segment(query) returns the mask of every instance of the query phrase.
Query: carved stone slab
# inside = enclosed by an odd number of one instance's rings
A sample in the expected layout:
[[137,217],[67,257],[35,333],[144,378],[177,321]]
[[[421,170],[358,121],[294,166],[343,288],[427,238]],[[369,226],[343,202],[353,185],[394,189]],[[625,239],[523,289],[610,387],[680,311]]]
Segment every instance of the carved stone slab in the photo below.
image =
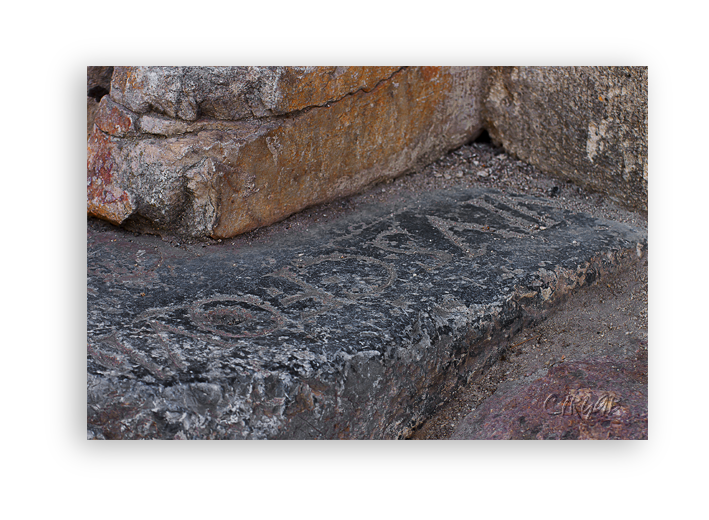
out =
[[90,438],[403,438],[432,413],[449,391],[480,374],[501,355],[501,336],[540,318],[555,303],[647,247],[646,232],[562,209],[552,201],[482,190],[431,193],[388,206],[370,207],[305,233],[280,235],[263,244],[245,247],[232,240],[208,248],[179,249],[154,236],[136,236],[116,228],[88,228],[88,426]]

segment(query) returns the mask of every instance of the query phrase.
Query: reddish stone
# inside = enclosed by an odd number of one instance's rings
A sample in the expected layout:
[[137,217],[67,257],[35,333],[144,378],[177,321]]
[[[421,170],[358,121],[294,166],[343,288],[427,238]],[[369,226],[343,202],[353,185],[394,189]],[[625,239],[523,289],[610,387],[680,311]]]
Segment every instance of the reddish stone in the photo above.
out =
[[114,183],[113,172],[115,164],[112,153],[112,145],[110,137],[95,129],[88,142],[87,179],[87,213],[101,217],[115,224],[120,224],[132,213],[133,209],[129,195],[118,187],[118,183]]
[[109,96],[104,96],[99,103],[98,112],[95,118],[95,123],[102,132],[113,136],[122,137],[136,133],[136,123],[138,119],[137,115],[132,113],[120,105],[113,102]]
[[450,439],[648,439],[647,353],[643,351],[635,360],[614,360],[606,358],[565,363],[551,367],[546,375],[530,383],[510,382],[503,385],[477,409],[467,416],[456,428]]
[[96,115],[98,109],[99,101],[104,96],[109,93],[113,68],[110,66],[87,66],[87,141],[92,132]]

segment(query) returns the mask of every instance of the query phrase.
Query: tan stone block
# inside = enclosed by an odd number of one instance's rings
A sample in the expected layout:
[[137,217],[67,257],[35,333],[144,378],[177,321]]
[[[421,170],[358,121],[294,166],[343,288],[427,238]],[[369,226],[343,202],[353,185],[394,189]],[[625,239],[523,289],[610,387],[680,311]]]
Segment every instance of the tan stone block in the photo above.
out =
[[307,206],[354,193],[373,182],[397,176],[417,165],[433,159],[448,149],[462,144],[482,127],[473,120],[456,124],[464,126],[461,133],[446,133],[454,128],[456,115],[450,108],[457,93],[453,87],[455,75],[447,70],[432,67],[405,69],[367,94],[363,92],[344,98],[328,107],[314,108],[299,116],[246,143],[225,176],[228,197],[222,198],[219,221],[213,236],[227,237],[277,221]]
[[380,82],[386,80],[402,68],[400,67],[283,67],[277,86],[278,93],[275,105],[272,109],[276,114],[283,114],[315,106],[320,106],[337,101],[346,95],[361,91],[368,92],[375,88]]
[[[145,112],[138,123],[122,118],[131,111],[107,112],[105,119],[126,135],[138,128],[143,131],[132,138],[108,137],[97,127],[95,143],[89,150],[89,212],[119,223],[131,217],[153,227],[194,236],[228,237],[278,221],[308,206],[352,194],[371,183],[398,176],[475,137],[483,129],[480,114],[482,74],[478,68],[408,67],[382,79],[389,71],[383,69],[346,71],[335,78],[334,73],[311,71],[278,84],[287,88],[308,83],[320,100],[357,88],[337,101],[292,112],[290,117],[272,117],[246,122],[223,121],[204,117],[189,122]],[[287,94],[288,103],[270,106],[290,111],[317,98],[312,92],[308,98]],[[119,81],[132,82],[132,72],[115,69],[113,91]],[[111,164],[109,171],[97,165]],[[326,82],[324,73],[334,78]],[[91,160],[92,154],[104,158]]]

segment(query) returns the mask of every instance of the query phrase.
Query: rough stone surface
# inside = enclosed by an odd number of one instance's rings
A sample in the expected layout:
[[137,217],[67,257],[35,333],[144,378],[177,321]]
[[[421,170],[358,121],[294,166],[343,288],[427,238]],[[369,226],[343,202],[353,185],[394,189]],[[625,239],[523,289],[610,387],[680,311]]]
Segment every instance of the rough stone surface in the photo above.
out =
[[[474,410],[480,410],[486,399],[493,399],[497,404],[490,408],[497,414],[503,413],[512,418],[520,416],[531,408],[528,401],[516,399],[521,413],[515,416],[514,403],[506,401],[502,410],[500,396],[495,393],[502,385],[516,385],[520,388],[546,375],[548,369],[565,363],[611,361],[621,366],[644,364],[647,371],[648,331],[648,255],[644,253],[635,261],[629,262],[621,269],[578,291],[562,305],[553,310],[544,321],[507,338],[506,350],[495,364],[482,377],[456,389],[456,394],[447,398],[444,406],[414,434],[413,439],[449,439],[456,426]],[[570,435],[563,421],[545,421],[543,438],[561,438]],[[607,431],[596,438],[637,438],[637,430],[618,431],[606,422]],[[500,435],[500,431],[488,428],[476,433],[476,439],[486,439],[485,435]],[[635,400],[635,404],[647,411],[647,404]],[[641,425],[646,433],[648,424]],[[619,387],[610,389],[617,392]]]
[[543,171],[574,182],[588,189],[598,191],[631,209],[647,212],[648,174],[648,67],[492,67],[487,70],[488,88],[485,100],[486,126],[492,138],[517,157],[538,167]]
[[191,236],[229,237],[277,221],[308,206],[358,192],[367,185],[402,174],[437,159],[441,154],[472,139],[482,130],[481,109],[482,70],[475,68],[453,67],[358,68],[316,67],[159,67],[155,68],[115,67],[110,97],[103,97],[88,146],[87,177],[88,213],[136,229],[168,230]]
[[88,422],[90,438],[403,438],[429,417],[449,389],[478,376],[500,356],[500,336],[542,318],[547,310],[578,288],[602,277],[646,246],[646,232],[623,224],[569,211],[555,201],[505,194],[492,190],[470,189],[430,194],[392,204],[366,208],[304,233],[278,235],[258,245],[247,246],[235,238],[214,246],[176,248],[153,236],[139,236],[92,221],[88,231]]
[[630,361],[621,359],[601,358],[559,364],[528,380],[513,381],[502,384],[494,395],[468,416],[456,427],[451,439],[491,440],[530,439],[578,439],[582,440],[629,439],[648,439],[647,351],[639,350],[637,359]]
[[106,66],[87,66],[87,140],[93,129],[94,120],[96,116],[96,112],[98,108],[98,104],[102,97],[108,94],[110,90],[112,74],[114,67]]
[[111,85],[111,95],[114,100],[131,111],[142,114],[152,112],[187,121],[194,121],[201,117],[232,121],[285,114],[334,102],[359,91],[369,92],[381,82],[392,77],[402,67],[117,67]]

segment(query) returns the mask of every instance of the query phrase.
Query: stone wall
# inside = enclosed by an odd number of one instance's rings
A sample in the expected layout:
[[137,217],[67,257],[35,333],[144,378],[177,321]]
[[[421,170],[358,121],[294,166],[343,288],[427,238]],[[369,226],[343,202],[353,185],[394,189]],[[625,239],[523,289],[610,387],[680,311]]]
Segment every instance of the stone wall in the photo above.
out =
[[[647,67],[114,67],[89,67],[88,93],[90,134],[87,165],[88,213],[113,222],[191,236],[229,237],[282,219],[306,207],[356,193],[368,185],[408,172],[477,137],[484,128],[510,153],[548,173],[601,192],[633,210],[647,211]],[[110,76],[110,96],[103,95]]]

